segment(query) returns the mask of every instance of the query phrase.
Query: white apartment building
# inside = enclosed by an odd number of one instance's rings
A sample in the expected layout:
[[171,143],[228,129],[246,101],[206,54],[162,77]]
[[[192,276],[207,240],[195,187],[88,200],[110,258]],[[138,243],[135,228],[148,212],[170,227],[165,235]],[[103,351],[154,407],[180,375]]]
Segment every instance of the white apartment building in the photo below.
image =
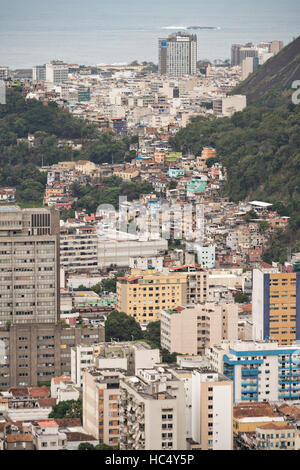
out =
[[55,420],[51,419],[41,421],[34,421],[31,425],[31,433],[33,438],[33,442],[36,450],[61,450],[66,449],[67,442],[67,438],[66,434],[59,431],[59,427]]
[[283,401],[300,402],[300,394],[299,390],[300,380],[300,352],[298,344],[291,346],[279,346],[277,342],[273,341],[235,341],[233,342],[225,341],[220,345],[207,349],[206,353],[211,362],[213,368],[233,381],[233,399],[235,404],[244,401],[267,401],[272,402]]
[[186,432],[185,395],[183,382],[176,377],[170,370],[162,367],[148,370],[140,370],[137,377],[124,377],[120,382],[120,450],[186,450]]
[[46,65],[39,65],[32,68],[32,80],[35,82],[44,82],[46,79]]
[[94,366],[100,370],[122,370],[131,375],[136,375],[139,369],[150,368],[161,362],[159,349],[152,349],[146,342],[112,342],[110,343],[104,342],[88,346],[80,345],[71,349],[71,381],[78,387],[82,387],[84,370],[89,369]]
[[208,282],[210,287],[217,286],[225,286],[229,288],[235,288],[240,285],[244,291],[245,280],[248,274],[243,273],[243,269],[223,269],[219,270],[215,269],[208,272]]
[[62,269],[66,272],[74,272],[80,270],[93,270],[97,271],[98,267],[98,238],[95,230],[91,228],[88,230],[83,227],[76,228],[72,226],[62,230],[60,237],[60,264]]
[[83,374],[84,370],[94,365],[93,346],[78,345],[80,346],[71,348],[71,379],[74,384],[78,387],[82,387],[83,381]]
[[233,450],[233,383],[225,377],[215,372],[211,371],[194,370],[192,374],[192,438],[195,443],[199,443],[201,450]]
[[60,61],[53,61],[47,64],[46,65],[46,82],[48,82],[54,84],[59,84],[64,82],[67,81],[68,77],[68,65]]
[[9,76],[9,68],[5,66],[0,66],[0,80],[7,80]]
[[68,276],[67,283],[67,287],[70,289],[76,289],[80,286],[84,286],[88,289],[94,286],[99,283],[104,279],[108,279],[110,277],[108,276],[104,277],[103,275],[91,274],[71,274],[71,272]]
[[197,53],[197,36],[181,32],[180,32],[169,35],[167,39],[159,39],[159,73],[173,76],[196,75]]
[[64,376],[57,377],[53,377],[51,380],[51,389],[50,387],[51,394],[51,398],[57,398],[58,394],[58,392],[61,383],[71,383],[71,377],[67,375],[62,375]]
[[197,258],[198,262],[202,267],[204,269],[211,269],[215,267],[215,252],[216,248],[215,245],[207,246],[199,246],[199,244],[195,243],[193,245],[195,250],[197,254]]
[[150,369],[161,362],[159,349],[152,349],[150,345],[144,342],[113,342],[109,343],[100,343],[93,346],[96,367],[100,369],[118,369],[126,371],[129,375],[136,375],[139,369]]
[[57,404],[64,401],[77,400],[80,398],[80,394],[79,387],[77,387],[72,383],[68,383],[62,382],[58,390],[57,403]]

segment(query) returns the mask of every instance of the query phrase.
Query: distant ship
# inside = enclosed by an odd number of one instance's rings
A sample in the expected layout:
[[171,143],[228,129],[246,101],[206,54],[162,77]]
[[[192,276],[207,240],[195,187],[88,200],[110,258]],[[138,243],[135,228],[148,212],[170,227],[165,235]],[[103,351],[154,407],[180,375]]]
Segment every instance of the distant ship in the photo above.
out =
[[179,30],[185,30],[188,28],[185,26],[164,26],[166,27],[162,27],[162,29]]
[[187,27],[187,29],[192,30],[216,30],[221,28],[219,27],[203,26],[191,26]]

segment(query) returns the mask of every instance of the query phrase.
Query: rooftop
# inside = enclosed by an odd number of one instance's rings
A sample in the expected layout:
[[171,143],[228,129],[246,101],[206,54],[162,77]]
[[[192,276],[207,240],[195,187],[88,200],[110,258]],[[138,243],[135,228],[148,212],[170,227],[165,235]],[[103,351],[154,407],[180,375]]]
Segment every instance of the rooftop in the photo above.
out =
[[250,402],[246,402],[244,403],[240,403],[233,408],[233,414],[234,418],[239,419],[243,418],[264,417],[279,417],[279,413],[268,403],[264,402],[256,402],[258,403]]
[[8,434],[6,437],[6,439],[7,443],[26,442],[32,442],[32,436],[29,434],[20,433],[17,433],[13,434]]
[[79,432],[66,432],[67,440],[69,442],[75,442],[79,441],[82,442],[95,441],[96,439],[91,435],[86,434]]
[[284,422],[271,422],[269,423],[263,424],[258,427],[257,428],[257,429],[270,430],[286,430],[293,429],[293,427],[290,423]]
[[297,421],[300,420],[300,406],[295,405],[291,405],[283,404],[278,408],[279,412]]
[[36,421],[36,424],[41,427],[58,427],[58,423],[54,420],[53,419],[50,419],[46,420]]

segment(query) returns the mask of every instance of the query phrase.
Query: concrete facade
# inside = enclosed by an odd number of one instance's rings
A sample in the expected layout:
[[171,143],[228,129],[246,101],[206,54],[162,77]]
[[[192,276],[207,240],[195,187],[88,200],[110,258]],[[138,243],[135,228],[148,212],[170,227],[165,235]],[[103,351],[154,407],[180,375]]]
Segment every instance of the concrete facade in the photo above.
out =
[[161,317],[161,342],[162,346],[172,353],[174,352],[195,355],[204,353],[205,349],[213,345],[220,344],[224,339],[233,340],[238,340],[238,306],[233,303],[223,303],[208,302],[201,304],[184,306],[173,310],[162,310]]
[[59,263],[59,211],[47,209],[22,209],[18,206],[2,206],[0,212],[0,327],[8,323],[20,323],[24,324],[33,323],[55,323],[59,318],[59,278],[60,274]]
[[81,344],[91,345],[95,342],[100,342],[104,340],[104,327],[100,327],[91,329],[79,328],[71,328],[65,327],[59,324],[38,324],[20,325],[11,325],[9,332],[4,328],[0,329],[0,341],[2,341],[7,354],[1,362],[0,367],[0,388],[5,389],[14,386],[34,386],[41,382],[50,382],[53,377],[71,374],[71,348]]

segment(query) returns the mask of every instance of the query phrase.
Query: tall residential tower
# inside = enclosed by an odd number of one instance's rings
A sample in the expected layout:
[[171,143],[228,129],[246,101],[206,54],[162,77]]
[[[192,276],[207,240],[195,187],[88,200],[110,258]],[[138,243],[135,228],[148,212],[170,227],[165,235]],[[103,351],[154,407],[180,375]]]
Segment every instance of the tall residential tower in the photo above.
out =
[[18,206],[1,206],[0,211],[0,327],[6,324],[29,323],[55,323],[59,318],[59,212],[52,209],[22,209]]
[[300,340],[300,272],[284,273],[268,272],[257,269],[253,270],[253,340],[259,340],[270,339],[278,341],[278,345],[290,345]]
[[197,56],[197,36],[179,32],[170,35],[164,39],[159,39],[159,73],[163,75],[180,76],[196,74]]

